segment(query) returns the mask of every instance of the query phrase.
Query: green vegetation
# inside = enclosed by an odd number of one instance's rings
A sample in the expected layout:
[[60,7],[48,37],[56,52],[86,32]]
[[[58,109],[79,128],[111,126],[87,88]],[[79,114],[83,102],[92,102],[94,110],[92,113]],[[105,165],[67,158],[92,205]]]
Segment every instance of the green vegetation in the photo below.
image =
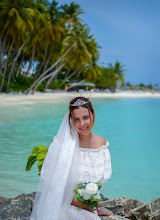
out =
[[[80,17],[83,11],[79,5],[73,2],[69,4],[60,5],[55,0],[50,3],[46,0],[40,1],[26,0],[2,0],[0,3],[0,65],[0,92],[7,92],[19,91],[27,93],[38,91],[44,91],[49,88],[52,89],[64,89],[68,83],[74,81],[89,80],[95,83],[98,78],[102,77],[103,73],[103,68],[98,65],[99,53],[99,47],[89,28]],[[113,67],[115,76],[113,77],[109,76],[109,82],[106,86],[110,89],[115,88],[115,80],[123,77],[118,74],[120,73],[115,71],[115,67]],[[117,61],[116,65],[121,65]],[[108,76],[104,74],[103,78]]]
[[38,161],[38,165],[39,175],[40,175],[41,170],[46,154],[48,150],[48,147],[47,147],[43,145],[39,145],[35,147],[34,146],[32,153],[28,158],[27,164],[26,167],[26,171],[29,171],[32,167],[33,164],[37,161]]
[[[123,65],[118,61],[113,65],[109,63],[109,67],[103,67],[98,64],[99,56],[99,46],[87,25],[80,17],[84,12],[80,6],[74,2],[62,5],[55,1],[50,2],[46,0],[41,1],[27,0],[1,0],[0,3],[0,85],[0,92],[14,92],[33,93],[36,91],[45,91],[48,89],[65,89],[68,83],[75,81],[89,81],[101,89],[107,88],[114,92],[117,86],[117,83],[123,84],[124,82],[125,70],[123,70]],[[148,85],[148,89],[152,89],[152,85]],[[143,89],[143,86],[139,88]]]
[[137,90],[147,91],[148,90],[154,90],[152,89],[156,90],[157,89],[158,91],[158,84],[151,85],[153,84],[146,85],[142,83],[141,83],[137,85],[133,85],[129,82],[125,82],[127,83],[122,83],[120,87],[122,89]]

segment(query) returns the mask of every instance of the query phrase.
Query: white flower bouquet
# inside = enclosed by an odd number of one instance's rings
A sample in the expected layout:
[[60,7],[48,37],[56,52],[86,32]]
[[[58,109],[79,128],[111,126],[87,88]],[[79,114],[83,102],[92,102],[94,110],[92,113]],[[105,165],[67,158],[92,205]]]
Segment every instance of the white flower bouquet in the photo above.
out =
[[98,205],[97,202],[101,201],[99,200],[105,197],[100,193],[100,189],[102,188],[102,184],[98,182],[94,183],[95,182],[89,182],[87,183],[83,183],[77,184],[77,186],[74,190],[75,195],[74,199],[80,201],[82,204],[80,208],[82,208],[83,204],[85,204],[86,203],[89,207],[90,210],[93,210]]

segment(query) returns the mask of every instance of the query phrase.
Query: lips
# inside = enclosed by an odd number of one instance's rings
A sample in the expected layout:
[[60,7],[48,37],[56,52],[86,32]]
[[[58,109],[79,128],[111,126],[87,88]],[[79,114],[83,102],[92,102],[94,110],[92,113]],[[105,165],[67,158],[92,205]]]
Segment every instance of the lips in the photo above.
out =
[[88,128],[80,128],[80,130],[84,131],[85,130]]

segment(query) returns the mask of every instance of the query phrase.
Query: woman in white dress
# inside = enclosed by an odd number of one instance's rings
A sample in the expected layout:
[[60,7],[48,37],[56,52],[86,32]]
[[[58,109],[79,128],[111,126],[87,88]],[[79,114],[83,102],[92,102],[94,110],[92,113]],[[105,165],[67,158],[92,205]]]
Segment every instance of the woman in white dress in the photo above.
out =
[[[109,142],[105,140],[102,136],[98,136],[92,133],[92,129],[95,121],[95,112],[91,103],[90,100],[84,97],[76,97],[69,102],[69,109],[64,118],[57,134],[54,138],[52,143],[50,146],[43,164],[41,172],[41,176],[39,189],[37,193],[30,219],[43,220],[95,220],[102,219],[98,216],[107,215],[111,214],[98,209],[90,210],[88,204],[83,204],[77,200],[74,199],[74,189],[77,183],[92,182],[98,182],[102,183],[107,182],[107,179],[111,178],[111,160],[108,148]],[[80,210],[79,207],[83,207]]]

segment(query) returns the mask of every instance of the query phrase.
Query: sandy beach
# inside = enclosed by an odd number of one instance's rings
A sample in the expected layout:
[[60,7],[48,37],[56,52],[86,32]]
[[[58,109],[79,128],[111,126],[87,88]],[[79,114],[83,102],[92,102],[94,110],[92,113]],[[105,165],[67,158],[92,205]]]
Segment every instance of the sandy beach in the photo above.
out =
[[153,92],[135,91],[125,91],[121,92],[117,92],[113,93],[105,92],[84,92],[80,93],[76,92],[65,92],[45,93],[37,92],[33,95],[34,94],[1,94],[0,97],[0,105],[17,104],[32,104],[38,102],[48,102],[52,101],[59,102],[67,100],[69,100],[72,98],[79,96],[83,96],[91,98],[146,98],[160,98],[160,92]]

